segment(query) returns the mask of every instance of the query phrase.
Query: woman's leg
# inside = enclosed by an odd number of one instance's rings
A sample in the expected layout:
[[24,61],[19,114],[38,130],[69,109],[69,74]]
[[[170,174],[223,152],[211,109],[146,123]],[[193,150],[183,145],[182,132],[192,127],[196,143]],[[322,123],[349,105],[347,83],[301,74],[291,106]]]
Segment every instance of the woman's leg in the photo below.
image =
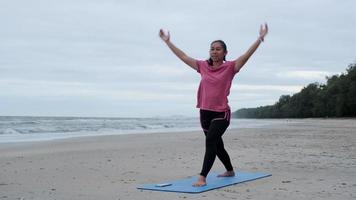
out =
[[202,186],[206,185],[206,177],[210,170],[212,166],[217,155],[218,155],[219,159],[224,163],[226,169],[232,168],[232,166],[228,155],[224,148],[221,136],[223,135],[229,125],[229,116],[226,116],[226,113],[220,113],[209,111],[200,110],[200,119],[203,130],[206,137],[206,150],[204,158],[204,161],[201,173],[197,182],[192,185],[195,186]]
[[227,171],[223,173],[218,175],[218,177],[230,177],[235,176],[235,173],[232,166],[230,158],[226,150],[225,150],[222,138],[221,138],[217,145],[217,155],[220,160],[223,164],[226,170]]
[[217,153],[216,153],[219,159],[223,164],[226,170],[229,171],[233,171],[233,166],[232,166],[230,158],[226,150],[225,150],[223,141],[221,137],[220,137],[218,141],[217,142]]
[[220,120],[213,120],[206,135],[206,148],[203,165],[200,175],[206,177],[212,167],[216,157],[218,150],[218,143],[223,140],[221,138],[227,128],[229,124],[228,120],[222,119],[218,119]]

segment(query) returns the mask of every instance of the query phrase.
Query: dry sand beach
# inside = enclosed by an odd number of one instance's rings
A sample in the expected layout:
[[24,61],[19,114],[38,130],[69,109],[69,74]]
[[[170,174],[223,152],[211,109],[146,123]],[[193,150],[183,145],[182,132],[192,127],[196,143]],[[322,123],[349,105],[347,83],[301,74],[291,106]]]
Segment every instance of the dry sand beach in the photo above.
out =
[[[257,128],[235,129],[229,129],[224,136],[225,145],[230,154],[233,163],[236,169],[244,171],[257,171],[271,173],[271,177],[231,186],[198,194],[188,194],[164,192],[144,191],[135,188],[139,185],[183,178],[198,174],[201,167],[204,150],[204,138],[202,132],[166,133],[87,137],[41,142],[0,144],[0,200],[19,199],[45,199],[72,200],[81,199],[85,200],[112,199],[159,199],[163,200],[172,199],[284,199],[333,199],[337,200],[356,199],[356,119],[300,119],[298,120],[283,120],[282,124]],[[217,171],[223,170],[222,164],[217,159],[212,170]]]

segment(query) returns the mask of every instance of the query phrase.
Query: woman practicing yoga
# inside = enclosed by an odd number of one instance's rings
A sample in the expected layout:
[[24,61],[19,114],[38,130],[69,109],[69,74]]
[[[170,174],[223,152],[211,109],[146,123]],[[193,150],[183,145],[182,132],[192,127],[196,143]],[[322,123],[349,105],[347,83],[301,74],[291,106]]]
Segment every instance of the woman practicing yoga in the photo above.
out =
[[216,156],[219,158],[226,168],[226,172],[218,176],[225,177],[236,176],[228,154],[224,147],[222,136],[226,130],[230,123],[230,116],[231,112],[228,103],[228,96],[230,92],[231,84],[235,74],[239,72],[240,70],[259,46],[268,32],[268,27],[266,23],[260,27],[259,36],[257,39],[245,53],[233,61],[226,61],[227,49],[226,44],[221,40],[213,41],[210,46],[210,58],[207,60],[197,60],[188,56],[181,50],[174,45],[170,40],[170,36],[169,32],[165,33],[162,29],[159,32],[159,37],[163,40],[176,56],[186,64],[201,74],[201,80],[197,96],[197,106],[200,110],[200,122],[205,135],[205,140],[206,146],[204,159],[202,169],[199,177],[197,181],[193,186],[202,186],[206,185],[206,178],[213,165]]

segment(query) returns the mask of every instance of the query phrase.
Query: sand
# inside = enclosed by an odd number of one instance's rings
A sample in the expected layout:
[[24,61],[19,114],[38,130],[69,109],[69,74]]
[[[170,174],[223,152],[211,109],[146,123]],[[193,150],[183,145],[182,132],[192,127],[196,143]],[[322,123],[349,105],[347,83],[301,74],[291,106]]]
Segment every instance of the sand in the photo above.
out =
[[[281,199],[338,199],[356,199],[356,119],[305,119],[303,120],[282,120],[282,124],[257,128],[239,129],[229,129],[224,136],[225,145],[236,169],[246,171],[256,171],[272,173],[271,177],[231,186],[198,194],[188,194],[150,191],[144,191],[136,189],[138,185],[182,178],[198,174],[201,168],[204,149],[204,138],[202,132],[165,133],[88,137],[42,142],[0,144],[0,200],[7,199],[36,199],[56,199],[60,200],[73,199],[93,200],[104,199],[152,199],[164,200],[179,199]],[[219,160],[215,160],[213,171],[224,171],[223,167]]]

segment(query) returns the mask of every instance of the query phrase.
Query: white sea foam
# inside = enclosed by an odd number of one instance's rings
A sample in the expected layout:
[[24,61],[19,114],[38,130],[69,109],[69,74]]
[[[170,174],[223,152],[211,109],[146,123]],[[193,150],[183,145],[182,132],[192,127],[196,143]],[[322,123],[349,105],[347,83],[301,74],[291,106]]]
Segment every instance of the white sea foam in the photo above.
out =
[[[99,118],[63,117],[14,117],[0,116],[0,143],[20,142],[31,141],[40,141],[75,137],[107,135],[133,134],[144,133],[167,132],[167,133],[174,132],[195,131],[202,130],[198,118],[184,117],[150,118]],[[231,122],[230,128],[253,128],[280,123],[280,120],[267,120],[245,119],[232,119]]]

